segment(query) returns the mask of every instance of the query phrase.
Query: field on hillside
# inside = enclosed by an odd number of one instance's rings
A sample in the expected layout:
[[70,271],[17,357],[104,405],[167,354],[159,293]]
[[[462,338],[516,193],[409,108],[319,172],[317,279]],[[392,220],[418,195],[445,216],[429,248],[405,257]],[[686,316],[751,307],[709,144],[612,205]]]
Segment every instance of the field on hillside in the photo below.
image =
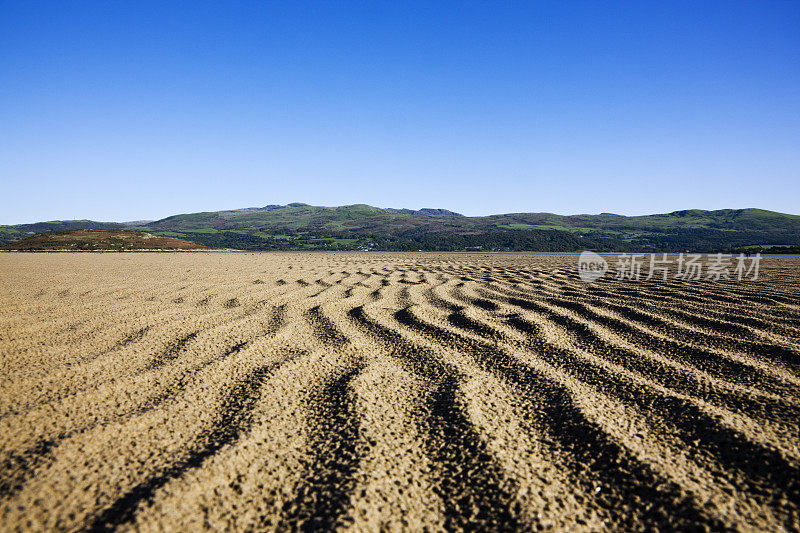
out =
[[611,275],[588,285],[578,279],[575,256],[302,253],[44,254],[0,253],[0,530],[92,530],[305,529],[414,530],[645,529],[792,529],[800,526],[800,259],[762,259],[759,281],[616,281]]

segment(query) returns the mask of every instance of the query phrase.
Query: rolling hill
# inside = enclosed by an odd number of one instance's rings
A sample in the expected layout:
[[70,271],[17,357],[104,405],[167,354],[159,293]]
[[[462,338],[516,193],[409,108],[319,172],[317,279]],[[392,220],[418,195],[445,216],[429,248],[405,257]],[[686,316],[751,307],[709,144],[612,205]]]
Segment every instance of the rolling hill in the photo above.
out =
[[127,230],[109,229],[79,229],[81,230],[55,231],[39,233],[21,240],[8,243],[0,248],[6,250],[35,251],[60,250],[77,251],[118,251],[141,250],[190,250],[205,249],[206,247],[197,243],[171,237],[157,236],[143,232]]
[[277,205],[221,211],[181,214],[133,226],[114,223],[85,221],[60,221],[14,226],[0,226],[0,241],[9,242],[26,236],[33,232],[60,229],[125,227],[162,236],[185,239],[209,246],[253,250],[384,250],[407,251],[425,250],[440,251],[539,251],[560,252],[584,250],[661,252],[680,251],[727,251],[758,247],[775,249],[800,245],[800,216],[758,209],[686,210],[663,214],[630,217],[607,213],[596,215],[559,215],[548,213],[513,213],[480,217],[468,217],[443,209],[384,209],[363,204],[329,207],[293,203],[283,206]]

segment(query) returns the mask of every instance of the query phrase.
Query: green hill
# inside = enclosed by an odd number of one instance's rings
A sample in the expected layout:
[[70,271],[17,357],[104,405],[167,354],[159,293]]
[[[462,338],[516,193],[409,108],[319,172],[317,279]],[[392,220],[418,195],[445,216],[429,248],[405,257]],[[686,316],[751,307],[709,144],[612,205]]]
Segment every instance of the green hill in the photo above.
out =
[[80,229],[64,231],[50,231],[39,233],[21,240],[11,242],[0,247],[5,250],[32,251],[62,250],[69,251],[119,251],[142,250],[189,250],[206,249],[203,245],[181,239],[154,235],[144,232],[115,229]]
[[[285,206],[271,205],[263,207],[177,215],[131,228],[156,234],[190,240],[209,246],[256,250],[329,250],[334,249],[463,251],[468,250],[501,251],[577,251],[587,249],[599,251],[713,251],[734,250],[747,247],[775,247],[800,245],[800,216],[757,209],[687,210],[664,214],[630,217],[611,214],[566,216],[547,213],[514,213],[481,217],[467,217],[445,210],[436,209],[408,210],[384,209],[362,204],[328,207],[294,203]],[[6,242],[20,238],[35,225],[0,227],[0,238]],[[71,224],[96,227],[92,221],[66,221],[41,224]]]
[[100,222],[89,220],[70,220],[66,221],[51,221],[28,224],[23,224],[8,226],[0,226],[0,245],[10,242],[26,238],[39,233],[54,231],[67,231],[90,228],[99,229],[121,229],[125,227],[123,224],[108,222]]

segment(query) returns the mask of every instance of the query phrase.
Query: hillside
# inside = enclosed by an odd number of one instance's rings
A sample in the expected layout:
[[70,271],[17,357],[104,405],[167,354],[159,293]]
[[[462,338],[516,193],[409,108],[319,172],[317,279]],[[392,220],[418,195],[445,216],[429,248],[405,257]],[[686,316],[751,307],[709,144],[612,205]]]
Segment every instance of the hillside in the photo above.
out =
[[127,226],[121,223],[109,222],[102,222],[90,220],[69,220],[65,221],[57,220],[25,224],[0,226],[0,245],[25,238],[39,233],[57,231],[66,231],[91,228],[94,229],[123,229]]
[[[687,210],[663,214],[630,217],[607,213],[596,215],[558,215],[550,213],[513,213],[480,217],[468,217],[443,209],[384,209],[363,204],[329,207],[295,203],[284,206],[276,205],[222,211],[181,214],[127,228],[157,235],[195,241],[207,246],[254,250],[384,250],[407,251],[425,250],[438,251],[537,251],[560,252],[585,250],[606,251],[726,251],[757,247],[779,251],[783,247],[800,245],[800,216],[757,209]],[[76,225],[87,229],[115,223],[98,223],[90,221],[66,221],[14,226],[0,226],[0,243],[22,238],[26,233],[55,225]]]
[[154,250],[187,250],[204,249],[205,246],[185,240],[170,237],[156,236],[144,232],[124,230],[87,229],[66,231],[54,231],[42,233],[14,242],[4,245],[0,249],[7,250],[35,251],[56,250],[91,251]]
[[361,204],[337,207],[326,207],[291,204],[260,209],[198,213],[173,216],[148,224],[143,229],[198,241],[204,244],[249,249],[337,249],[360,248],[382,250],[511,250],[572,251],[586,249],[602,251],[707,251],[759,245],[800,245],[800,216],[755,209],[706,211],[692,210],[655,215],[628,217],[610,214],[565,216],[547,213],[515,213],[482,217],[466,217],[455,214],[429,214],[383,209]]

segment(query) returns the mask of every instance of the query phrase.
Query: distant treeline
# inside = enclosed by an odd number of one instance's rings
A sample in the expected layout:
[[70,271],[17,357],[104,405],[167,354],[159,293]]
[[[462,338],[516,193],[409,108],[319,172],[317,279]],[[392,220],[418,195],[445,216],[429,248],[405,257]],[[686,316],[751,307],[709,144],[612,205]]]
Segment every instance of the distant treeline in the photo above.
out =
[[416,232],[395,236],[330,232],[301,232],[283,228],[276,237],[222,230],[216,233],[182,233],[181,237],[207,246],[259,251],[270,250],[363,250],[386,251],[517,251],[572,252],[586,250],[599,251],[683,252],[688,251],[738,253],[742,251],[777,253],[798,253],[800,246],[785,248],[754,248],[752,243],[768,243],[772,245],[794,245],[799,239],[791,234],[776,237],[775,233],[752,231],[730,231],[710,229],[685,229],[680,232],[662,233],[654,232],[623,239],[618,235],[598,233],[586,236],[559,230],[511,230],[469,234],[420,233]]
[[751,246],[744,248],[739,248],[728,250],[714,250],[716,251],[736,254],[745,253],[756,254],[754,253],[768,254],[795,255],[800,255],[800,246]]

